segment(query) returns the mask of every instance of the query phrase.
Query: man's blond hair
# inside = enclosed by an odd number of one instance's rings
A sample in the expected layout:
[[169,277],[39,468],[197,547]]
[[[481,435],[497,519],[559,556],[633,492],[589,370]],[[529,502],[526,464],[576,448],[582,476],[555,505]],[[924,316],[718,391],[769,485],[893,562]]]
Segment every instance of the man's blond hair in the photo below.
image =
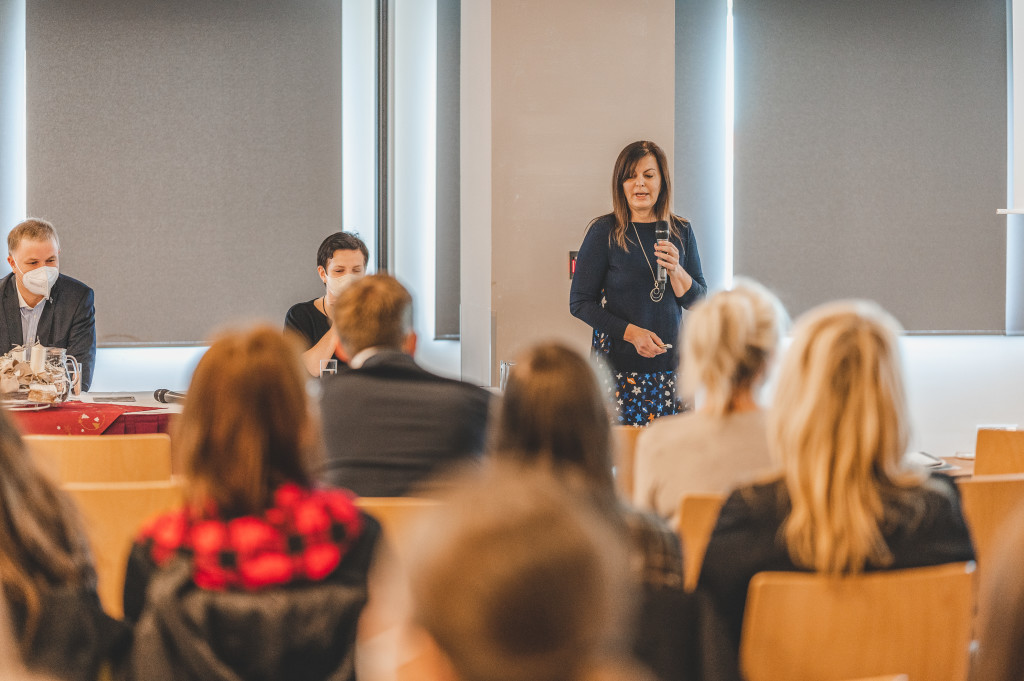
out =
[[334,303],[333,315],[336,331],[342,347],[352,356],[367,348],[380,347],[399,349],[412,329],[412,298],[406,289],[392,276],[385,274],[375,274],[360,279],[346,288]]
[[24,239],[42,241],[53,240],[59,249],[59,240],[54,226],[48,221],[36,218],[30,218],[15,226],[10,232],[7,239],[8,253],[13,253]]

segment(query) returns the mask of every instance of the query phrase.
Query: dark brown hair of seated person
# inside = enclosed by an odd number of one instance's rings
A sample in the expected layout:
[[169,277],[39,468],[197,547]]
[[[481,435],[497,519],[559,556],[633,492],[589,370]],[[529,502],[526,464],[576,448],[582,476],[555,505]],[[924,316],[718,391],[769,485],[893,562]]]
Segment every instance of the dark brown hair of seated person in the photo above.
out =
[[365,266],[368,261],[368,249],[364,242],[356,235],[348,232],[337,232],[326,237],[319,247],[317,253],[317,266],[325,269],[337,250],[357,250],[362,254]]
[[23,653],[27,651],[36,633],[43,591],[52,586],[83,584],[94,579],[88,547],[73,505],[64,496],[35,466],[18,432],[5,411],[0,410],[0,581],[13,615],[21,614],[25,621],[18,639]]
[[580,478],[591,493],[609,503],[615,499],[612,463],[611,413],[606,396],[590,363],[577,352],[558,342],[546,342],[531,347],[519,356],[510,373],[491,431],[491,450],[499,456],[512,458],[525,463],[550,465],[559,475]]
[[379,347],[399,349],[412,329],[412,298],[406,289],[392,276],[385,274],[375,274],[362,278],[348,286],[338,297],[334,305],[334,323],[340,343],[350,358],[366,348]]
[[271,505],[273,490],[282,483],[291,481],[304,486],[310,485],[316,428],[309,409],[304,370],[295,341],[276,327],[261,325],[246,331],[228,331],[216,337],[195,370],[172,442],[178,456],[184,461],[190,480],[189,501],[196,512],[203,512],[211,501],[223,517],[258,515]]
[[423,525],[407,561],[414,622],[433,638],[461,681],[574,681],[589,677],[591,668],[623,654],[632,591],[628,570],[628,553],[622,539],[591,507],[541,471],[500,463],[487,467],[479,476],[463,480]]

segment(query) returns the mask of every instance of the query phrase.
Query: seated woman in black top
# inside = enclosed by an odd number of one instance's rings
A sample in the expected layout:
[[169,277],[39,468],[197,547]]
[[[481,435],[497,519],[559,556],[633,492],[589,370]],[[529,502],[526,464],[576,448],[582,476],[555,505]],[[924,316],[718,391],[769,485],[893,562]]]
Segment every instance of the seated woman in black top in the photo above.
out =
[[68,681],[90,681],[95,678],[102,663],[112,657],[128,640],[128,628],[108,616],[102,610],[96,590],[96,577],[86,539],[76,521],[76,514],[69,501],[34,466],[17,431],[4,412],[0,410],[0,523],[0,584],[8,604],[13,632],[27,667],[31,670]]
[[302,356],[303,364],[311,376],[320,376],[320,361],[334,358],[337,340],[332,321],[332,308],[337,297],[344,288],[354,280],[365,275],[368,262],[368,248],[358,236],[345,232],[337,232],[327,237],[317,250],[317,271],[325,287],[324,295],[309,301],[295,304],[287,312],[284,326],[299,333],[305,340],[305,351]]
[[731,635],[731,645],[738,649],[748,584],[755,573],[763,571],[811,571],[827,574],[853,574],[868,570],[899,569],[973,560],[974,552],[956,488],[949,478],[913,468],[905,460],[909,422],[897,348],[898,323],[874,303],[855,301],[829,304],[808,312],[796,325],[792,344],[785,356],[768,424],[769,448],[783,469],[777,478],[734,490],[726,501],[708,545],[698,587],[712,598]]

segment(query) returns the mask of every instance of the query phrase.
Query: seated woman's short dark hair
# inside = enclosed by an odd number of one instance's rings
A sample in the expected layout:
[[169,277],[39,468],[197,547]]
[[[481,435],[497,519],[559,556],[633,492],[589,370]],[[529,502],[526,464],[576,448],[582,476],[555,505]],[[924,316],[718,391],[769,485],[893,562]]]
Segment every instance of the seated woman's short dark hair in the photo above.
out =
[[364,266],[368,261],[368,249],[364,242],[356,235],[352,233],[341,231],[332,234],[325,238],[319,247],[317,253],[317,265],[326,269],[329,262],[337,250],[357,250],[362,253],[364,261]]

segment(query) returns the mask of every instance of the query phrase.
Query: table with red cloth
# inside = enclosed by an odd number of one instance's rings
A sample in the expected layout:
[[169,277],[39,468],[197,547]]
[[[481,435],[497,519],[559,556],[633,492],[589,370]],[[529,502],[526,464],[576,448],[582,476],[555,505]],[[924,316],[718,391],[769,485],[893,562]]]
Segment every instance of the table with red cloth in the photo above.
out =
[[[82,395],[81,399],[55,404],[50,407],[36,411],[8,410],[10,414],[24,434],[66,435],[91,435],[163,433],[168,432],[171,419],[180,409],[155,402],[150,394],[124,394],[125,401],[109,402],[94,402],[95,396]],[[136,397],[136,401],[127,401],[128,396]]]

